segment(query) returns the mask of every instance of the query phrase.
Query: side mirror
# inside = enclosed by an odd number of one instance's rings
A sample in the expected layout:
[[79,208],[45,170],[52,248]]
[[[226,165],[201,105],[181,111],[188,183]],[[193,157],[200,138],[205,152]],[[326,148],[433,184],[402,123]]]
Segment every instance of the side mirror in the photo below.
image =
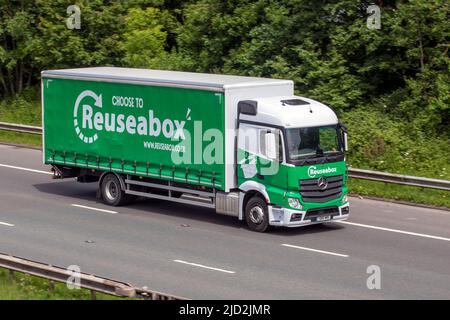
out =
[[347,151],[349,150],[348,145],[348,133],[344,131],[343,135],[344,141],[343,140],[344,144],[344,150]]
[[343,124],[341,123],[339,123],[340,128],[342,131],[342,135],[344,147],[344,151],[348,151],[349,150],[348,143],[348,131],[347,127]]
[[265,156],[270,159],[273,160],[277,158],[277,149],[276,136],[274,133],[270,132],[269,132],[265,134]]

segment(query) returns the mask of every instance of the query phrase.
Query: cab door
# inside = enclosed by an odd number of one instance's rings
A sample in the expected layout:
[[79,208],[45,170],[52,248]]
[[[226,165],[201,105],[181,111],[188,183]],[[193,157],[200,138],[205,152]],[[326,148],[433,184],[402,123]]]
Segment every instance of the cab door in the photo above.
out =
[[272,202],[281,197],[286,189],[287,177],[287,172],[283,162],[283,142],[281,130],[276,128],[246,124],[241,124],[238,134],[238,140],[237,173],[239,186],[247,181],[254,181],[264,186],[267,192],[274,195],[270,197]]

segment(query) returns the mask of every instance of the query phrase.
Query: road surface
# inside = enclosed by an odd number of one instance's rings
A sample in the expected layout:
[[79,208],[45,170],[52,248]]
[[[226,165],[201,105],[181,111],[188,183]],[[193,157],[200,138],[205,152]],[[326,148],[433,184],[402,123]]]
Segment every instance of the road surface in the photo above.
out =
[[[0,252],[61,266],[78,265],[82,271],[131,283],[136,286],[146,286],[150,289],[193,299],[450,299],[450,211],[437,210],[378,201],[351,198],[351,216],[348,222],[326,224],[293,229],[278,229],[266,235],[248,231],[244,223],[234,218],[216,214],[214,210],[156,200],[142,200],[126,207],[107,207],[95,199],[96,184],[80,184],[72,179],[52,181],[48,166],[41,164],[42,153],[37,150],[0,145]],[[380,268],[380,289],[369,289],[367,285],[368,278]],[[368,284],[377,285],[371,277]]]

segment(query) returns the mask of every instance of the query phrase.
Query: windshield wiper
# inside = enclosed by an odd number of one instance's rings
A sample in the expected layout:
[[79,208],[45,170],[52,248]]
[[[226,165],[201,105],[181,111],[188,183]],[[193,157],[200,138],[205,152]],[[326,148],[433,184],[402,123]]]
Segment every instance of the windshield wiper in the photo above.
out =
[[318,148],[316,150],[316,154],[314,155],[312,154],[306,157],[303,157],[296,160],[300,166],[306,164],[322,163],[333,162],[339,159],[342,154],[336,153],[337,154],[328,155],[324,153],[322,149]]

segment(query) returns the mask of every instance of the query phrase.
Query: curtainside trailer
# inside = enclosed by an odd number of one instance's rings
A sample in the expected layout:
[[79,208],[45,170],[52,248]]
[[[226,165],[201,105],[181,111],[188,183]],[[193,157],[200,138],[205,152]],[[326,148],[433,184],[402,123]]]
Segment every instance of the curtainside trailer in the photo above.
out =
[[314,100],[294,95],[294,83],[289,80],[154,70],[107,67],[86,68],[42,71],[43,163],[51,165],[57,178],[74,178],[83,183],[98,183],[98,195],[106,204],[114,206],[124,205],[137,197],[164,199],[190,205],[209,207],[219,213],[245,220],[251,230],[263,232],[271,226],[299,226],[347,219],[349,214],[346,182],[347,176],[345,153],[347,146],[347,130],[330,107]]

